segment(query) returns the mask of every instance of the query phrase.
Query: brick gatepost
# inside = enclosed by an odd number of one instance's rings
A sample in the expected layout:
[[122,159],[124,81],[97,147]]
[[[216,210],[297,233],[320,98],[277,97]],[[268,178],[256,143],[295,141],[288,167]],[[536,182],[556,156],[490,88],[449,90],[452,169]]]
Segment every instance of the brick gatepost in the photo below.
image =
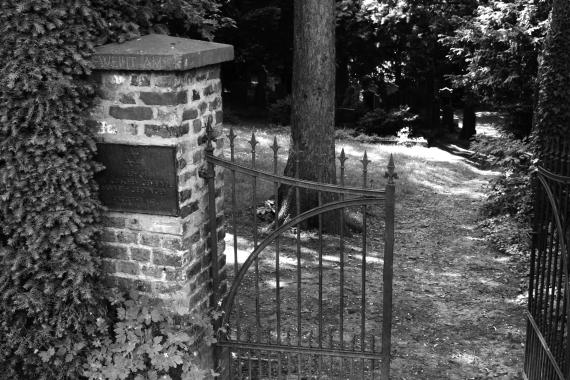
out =
[[[160,35],[148,35],[125,43],[105,45],[97,49],[93,59],[95,67],[93,75],[100,100],[91,115],[93,127],[97,129],[99,159],[107,168],[97,175],[101,201],[109,208],[105,215],[102,253],[104,269],[111,284],[124,289],[134,289],[164,300],[185,300],[189,311],[208,306],[211,290],[211,260],[207,246],[208,235],[208,184],[197,174],[205,164],[205,125],[210,122],[218,134],[222,126],[222,108],[220,64],[233,59],[233,46]],[[223,172],[216,168],[216,211],[220,222],[223,217]],[[223,253],[223,226],[217,232],[219,244],[218,252]],[[224,278],[225,255],[220,254],[220,278]],[[221,154],[224,139],[219,139],[215,147],[215,155]]]

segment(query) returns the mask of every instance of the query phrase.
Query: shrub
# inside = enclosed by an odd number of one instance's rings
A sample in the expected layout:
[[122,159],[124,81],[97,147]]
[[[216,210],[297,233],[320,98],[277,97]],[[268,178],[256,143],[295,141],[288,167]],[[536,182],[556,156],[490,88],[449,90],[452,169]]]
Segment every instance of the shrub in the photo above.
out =
[[396,136],[399,131],[405,128],[413,129],[418,116],[411,112],[408,107],[402,107],[398,109],[392,109],[386,112],[383,108],[378,108],[365,114],[358,122],[358,126],[364,133],[372,135],[373,134],[381,136]]
[[189,315],[185,309],[181,307],[175,315],[165,308],[163,304],[132,293],[129,298],[119,300],[114,306],[116,318],[110,325],[105,327],[113,332],[101,340],[99,347],[92,350],[84,367],[83,375],[89,379],[99,380],[148,379],[167,379],[198,380],[206,378],[212,371],[199,368],[197,347],[197,343],[211,345],[214,341],[211,320],[199,314]]
[[77,379],[92,343],[106,334],[97,325],[106,319],[106,303],[98,286],[97,244],[101,209],[93,177],[98,168],[93,161],[95,150],[94,132],[86,124],[86,116],[93,103],[95,91],[88,81],[91,70],[89,59],[96,44],[135,38],[141,30],[163,29],[170,24],[209,37],[219,18],[213,17],[219,7],[214,0],[189,1],[167,0],[153,3],[125,0],[107,0],[96,2],[85,0],[3,0],[0,15],[0,337],[0,372],[3,379]]
[[482,225],[489,234],[489,240],[502,251],[508,253],[525,252],[528,248],[528,244],[530,228],[530,220],[532,212],[532,192],[531,179],[532,167],[531,144],[526,140],[520,140],[509,135],[498,137],[480,136],[473,140],[471,148],[477,152],[487,166],[500,169],[502,174],[491,181],[489,185],[487,199],[482,209],[482,214],[486,219]]
[[291,114],[292,100],[290,96],[286,97],[278,100],[274,103],[269,106],[268,114],[271,122],[278,125],[287,126],[291,124]]

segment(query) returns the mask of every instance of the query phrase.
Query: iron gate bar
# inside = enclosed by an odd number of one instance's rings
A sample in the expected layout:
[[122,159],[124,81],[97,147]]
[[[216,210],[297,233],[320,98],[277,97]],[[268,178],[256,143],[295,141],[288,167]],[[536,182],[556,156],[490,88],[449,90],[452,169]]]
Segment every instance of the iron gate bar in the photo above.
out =
[[524,313],[532,326],[542,346],[552,365],[554,369],[560,380],[566,380],[552,353],[549,348],[547,343],[536,322],[532,315],[528,311]]
[[[340,211],[340,223],[339,227],[340,231],[339,235],[340,263],[340,311],[340,329],[339,333],[340,339],[340,346],[341,350],[344,349],[344,282],[345,284],[344,275],[344,207]],[[342,149],[339,157],[340,165],[340,183],[341,187],[345,186],[344,180],[345,174],[345,162],[347,159],[345,155],[344,149]],[[343,361],[341,361],[341,374],[344,375]],[[344,201],[344,193],[340,193],[340,200]]]
[[[529,305],[527,315],[527,337],[524,374],[526,379],[567,379],[570,371],[570,336],[568,332],[568,317],[570,305],[570,298],[568,245],[565,227],[567,222],[570,177],[556,174],[543,167],[537,167],[538,193],[535,205],[535,223],[531,256],[529,291]],[[551,169],[563,171],[562,162],[550,162]]]
[[[227,323],[227,319],[233,307],[233,299],[242,280],[252,263],[264,249],[277,238],[280,234],[293,226],[321,213],[327,212],[349,207],[360,206],[364,204],[371,205],[378,204],[378,199],[370,198],[360,198],[341,201],[336,201],[328,203],[324,205],[307,211],[293,218],[274,231],[253,251],[242,265],[222,306],[224,313],[224,324]],[[386,257],[383,261],[386,262]]]
[[382,373],[385,374],[385,379],[389,379],[390,367],[391,335],[392,308],[393,276],[393,262],[395,210],[393,206],[395,203],[395,184],[394,179],[399,178],[395,172],[394,156],[390,155],[388,170],[384,176],[389,179],[386,188],[386,203],[392,207],[386,207],[385,224],[385,251],[383,273],[384,282],[383,297],[383,318],[382,349],[383,353],[382,368]]
[[293,186],[299,186],[305,189],[317,191],[320,190],[324,192],[357,196],[370,197],[378,199],[383,199],[386,192],[385,190],[371,189],[366,189],[351,187],[343,187],[336,185],[316,182],[271,174],[260,170],[249,168],[240,164],[230,162],[221,158],[208,155],[206,158],[207,162],[212,163],[243,174],[251,176],[256,176],[270,182],[275,182],[282,184]]
[[231,348],[253,350],[258,351],[272,351],[284,353],[289,352],[299,354],[314,354],[319,353],[327,356],[338,357],[342,356],[354,359],[377,360],[381,360],[384,353],[381,351],[376,352],[364,351],[366,352],[344,349],[334,349],[288,345],[278,345],[262,343],[235,341],[230,340],[226,341],[221,341],[216,343],[218,346]]
[[[234,238],[234,283],[221,304],[224,313],[222,323],[227,326],[238,298],[237,294],[247,272],[255,262],[255,314],[256,333],[246,328],[245,339],[240,340],[240,315],[236,316],[235,334],[224,336],[216,345],[218,351],[226,346],[230,374],[237,370],[237,376],[241,378],[248,373],[250,378],[256,373],[262,378],[264,373],[273,378],[273,367],[281,380],[284,371],[288,375],[292,366],[298,377],[307,370],[315,374],[318,356],[318,374],[323,374],[323,358],[330,357],[330,366],[324,372],[351,378],[355,375],[355,369],[361,361],[362,378],[375,378],[376,364],[380,360],[381,379],[389,379],[391,338],[394,222],[394,165],[391,155],[386,176],[389,180],[384,191],[367,189],[367,171],[368,161],[366,151],[361,162],[363,166],[363,188],[344,187],[344,162],[346,158],[343,150],[341,154],[341,173],[340,186],[299,179],[299,159],[297,154],[295,178],[277,175],[278,148],[276,137],[272,146],[274,163],[273,175],[256,169],[256,141],[254,133],[249,142],[251,146],[251,168],[235,163],[234,135],[232,128],[229,134],[231,154],[231,162],[215,157],[212,143],[215,134],[208,119],[206,157],[207,169],[202,177],[208,180],[209,196],[211,248],[214,292],[213,299],[217,300],[220,289],[215,201],[215,165],[230,169],[232,174],[232,215]],[[362,283],[360,334],[361,347],[357,348],[357,335],[353,335],[351,341],[345,341],[344,328],[344,271],[345,267],[344,226],[341,219],[340,232],[340,301],[339,321],[340,327],[339,344],[333,344],[333,328],[329,329],[329,347],[323,348],[323,259],[322,214],[360,205],[363,214]],[[297,309],[296,344],[292,345],[291,329],[287,329],[287,338],[283,344],[280,306],[279,265],[279,236],[286,230],[318,215],[319,219],[319,323],[318,349],[314,347],[314,329],[308,333],[308,346],[302,346],[302,291],[300,229],[296,229]],[[385,229],[384,242],[382,348],[380,352],[376,352],[375,336],[371,335],[370,351],[366,351],[366,259],[367,255],[366,220],[367,205],[383,204],[385,208]],[[278,185],[283,184],[295,187],[297,216],[280,226],[277,213],[273,230],[262,242],[258,243],[256,212],[258,179],[273,182],[276,205],[279,203]],[[278,345],[271,344],[273,332],[261,330],[260,311],[260,272],[259,261],[261,252],[275,242],[276,259],[275,266],[276,271],[277,335]],[[253,209],[253,241],[254,249],[240,268],[238,264],[236,218],[236,173],[252,176],[251,205]],[[318,207],[300,214],[300,188],[316,191],[318,195]],[[322,205],[322,192],[339,194],[339,200]],[[232,361],[233,353],[239,355],[237,361]],[[243,350],[247,350],[247,365],[243,354]],[[239,315],[240,305],[238,301],[236,309]],[[345,195],[353,197],[345,200]],[[285,358],[285,368],[281,365]],[[339,217],[345,217],[342,211]]]
[[[560,216],[558,212],[558,206],[551,190],[543,176],[539,174],[538,178],[543,186],[545,190],[551,205],[553,212],[554,219],[556,224],[556,228],[558,232],[561,255],[563,260],[564,274],[566,278],[566,281],[564,285],[566,298],[566,302],[567,308],[570,303],[570,295],[568,281],[568,251],[566,246],[565,237],[565,231],[562,226],[562,222]],[[567,334],[568,340],[567,342],[568,346],[566,347],[570,347],[570,334]],[[568,364],[570,361],[570,348],[567,351],[567,359],[569,359]],[[568,309],[566,309],[566,315],[568,315]],[[567,182],[570,183],[570,180]]]

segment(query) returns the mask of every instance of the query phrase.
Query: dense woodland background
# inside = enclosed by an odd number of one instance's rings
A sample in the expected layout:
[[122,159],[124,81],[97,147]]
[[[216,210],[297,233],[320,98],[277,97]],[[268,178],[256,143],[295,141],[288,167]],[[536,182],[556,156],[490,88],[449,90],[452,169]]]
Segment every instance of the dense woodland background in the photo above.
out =
[[[224,104],[229,116],[260,118],[275,123],[290,124],[293,88],[294,17],[293,0],[73,0],[0,0],[0,337],[0,373],[11,379],[58,379],[105,376],[124,379],[131,375],[124,368],[151,378],[165,373],[198,377],[198,371],[182,347],[158,370],[149,364],[162,356],[162,345],[146,346],[142,360],[112,366],[110,346],[123,351],[137,346],[139,336],[117,339],[127,324],[139,324],[142,330],[164,332],[174,327],[172,321],[143,304],[100,289],[97,246],[102,210],[92,175],[101,168],[93,160],[95,149],[93,131],[85,125],[87,112],[97,97],[89,78],[92,67],[89,61],[95,47],[109,42],[121,42],[151,32],[230,43],[236,47],[236,60],[223,66]],[[390,136],[404,130],[426,137],[430,143],[450,139],[477,150],[489,165],[500,165],[506,173],[492,184],[486,215],[527,226],[531,214],[530,182],[531,156],[541,139],[528,139],[535,120],[538,136],[567,136],[569,83],[568,6],[564,0],[366,0],[336,0],[336,52],[334,104],[337,125],[350,126],[363,133]],[[503,138],[468,140],[475,135],[477,110],[498,111],[506,117]],[[550,7],[557,7],[548,39]],[[180,344],[192,345],[193,337],[184,336]],[[542,87],[537,86],[541,57],[545,57],[540,71]],[[455,115],[459,115],[463,128],[457,128]]]

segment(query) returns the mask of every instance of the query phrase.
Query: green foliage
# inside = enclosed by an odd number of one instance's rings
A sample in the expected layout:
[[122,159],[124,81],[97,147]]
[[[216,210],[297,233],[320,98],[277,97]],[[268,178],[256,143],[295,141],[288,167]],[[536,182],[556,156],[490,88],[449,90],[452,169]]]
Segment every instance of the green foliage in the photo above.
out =
[[89,379],[98,380],[122,380],[130,379],[139,380],[170,379],[193,380],[205,379],[212,371],[200,369],[198,361],[197,342],[203,343],[209,346],[214,342],[211,320],[198,314],[191,316],[184,309],[174,315],[161,304],[134,294],[128,300],[121,300],[113,306],[117,317],[108,327],[113,333],[100,341],[98,347],[90,351],[83,375]]
[[392,109],[386,112],[383,108],[378,108],[365,114],[358,122],[358,128],[367,134],[382,136],[395,136],[402,129],[407,128],[411,130],[415,127],[418,117],[416,114],[412,113],[408,107],[402,107],[397,109]]
[[291,107],[292,101],[290,96],[285,97],[285,98],[277,100],[276,102],[269,106],[268,115],[272,123],[279,125],[287,126],[291,124]]
[[570,135],[570,108],[568,104],[570,93],[570,26],[568,22],[570,15],[570,4],[566,1],[553,0],[550,28],[544,44],[544,50],[540,69],[539,94],[536,119],[536,140],[540,159],[545,149],[554,148],[552,141],[559,139],[567,142]]
[[95,152],[95,143],[92,133],[85,124],[85,116],[92,103],[93,89],[85,79],[91,69],[87,60],[92,49],[90,30],[84,26],[94,22],[94,17],[81,0],[65,7],[62,2],[4,0],[0,14],[0,230],[3,254],[0,258],[0,335],[7,338],[0,340],[0,366],[8,378],[60,379],[77,377],[78,364],[86,354],[87,342],[97,333],[96,320],[105,311],[98,305],[96,284],[97,272],[96,245],[101,208],[97,198],[93,175],[97,168],[92,159]]
[[0,0],[0,337],[0,372],[5,379],[74,379],[78,377],[91,345],[105,333],[98,327],[106,318],[106,304],[99,289],[97,247],[101,209],[93,176],[99,167],[92,161],[96,149],[93,131],[86,124],[86,116],[92,106],[95,92],[88,80],[91,70],[90,57],[96,44],[132,38],[142,31],[172,27],[209,37],[222,20],[217,13],[219,1],[210,0],[118,1]]
[[491,181],[488,190],[488,197],[482,209],[482,215],[486,218],[483,225],[489,234],[489,238],[497,248],[507,253],[524,252],[528,250],[530,223],[532,211],[532,188],[531,184],[532,166],[531,144],[526,140],[519,140],[511,136],[492,137],[486,136],[480,136],[472,141],[471,149],[475,150],[489,167],[495,168],[501,171],[501,175]]
[[493,105],[510,116],[510,131],[520,137],[524,137],[530,133],[537,81],[538,59],[548,24],[547,19],[551,1],[543,0],[530,1],[524,0],[495,0],[479,4],[473,16],[457,19],[459,26],[454,33],[441,39],[450,49],[450,58],[467,66],[464,72],[451,76],[456,87],[469,89],[482,101]]

